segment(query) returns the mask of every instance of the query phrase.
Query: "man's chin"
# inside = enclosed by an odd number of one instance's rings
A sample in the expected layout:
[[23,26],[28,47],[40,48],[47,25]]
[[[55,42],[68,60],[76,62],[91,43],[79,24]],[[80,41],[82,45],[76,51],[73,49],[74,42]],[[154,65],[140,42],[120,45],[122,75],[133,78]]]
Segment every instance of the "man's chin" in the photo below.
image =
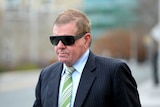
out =
[[66,61],[67,63],[66,59],[67,58],[58,58],[59,62],[65,63]]
[[67,65],[67,66],[71,66],[71,62],[70,64],[66,59],[59,59],[59,62],[61,62]]

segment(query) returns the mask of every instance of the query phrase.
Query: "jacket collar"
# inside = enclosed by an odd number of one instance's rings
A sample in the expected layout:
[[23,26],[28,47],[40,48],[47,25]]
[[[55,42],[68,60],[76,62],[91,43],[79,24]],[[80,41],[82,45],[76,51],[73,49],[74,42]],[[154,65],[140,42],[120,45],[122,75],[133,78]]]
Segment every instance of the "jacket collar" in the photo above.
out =
[[96,77],[95,73],[94,72],[96,67],[95,64],[95,56],[91,51],[89,54],[89,57],[83,71],[80,82],[78,87],[75,101],[74,106],[75,107],[82,107],[83,104],[86,98],[86,96],[87,96],[92,85],[93,84]]

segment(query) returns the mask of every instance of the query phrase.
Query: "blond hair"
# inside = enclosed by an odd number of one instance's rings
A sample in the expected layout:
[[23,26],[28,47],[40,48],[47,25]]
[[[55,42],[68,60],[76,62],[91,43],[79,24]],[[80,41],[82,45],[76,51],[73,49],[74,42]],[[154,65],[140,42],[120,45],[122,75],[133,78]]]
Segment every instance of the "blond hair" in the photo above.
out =
[[54,25],[61,25],[66,24],[71,22],[75,22],[77,27],[77,31],[76,33],[78,34],[83,33],[85,32],[90,33],[91,28],[90,27],[90,22],[86,15],[80,11],[75,9],[69,9],[65,11],[64,11],[58,15],[54,23]]

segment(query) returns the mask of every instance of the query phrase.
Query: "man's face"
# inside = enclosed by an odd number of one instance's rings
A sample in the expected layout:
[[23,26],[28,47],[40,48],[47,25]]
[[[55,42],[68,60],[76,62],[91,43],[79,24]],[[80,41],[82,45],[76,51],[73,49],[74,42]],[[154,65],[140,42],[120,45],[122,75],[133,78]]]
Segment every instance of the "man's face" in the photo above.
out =
[[[54,49],[59,61],[64,63],[68,66],[72,66],[84,53],[87,49],[88,47],[88,43],[87,43],[88,41],[85,36],[85,34],[83,37],[75,41],[76,42],[72,45],[70,45],[68,46],[63,44],[62,41],[59,41],[59,42],[55,47]],[[77,28],[75,23],[73,22],[71,23],[70,23],[62,25],[54,25],[53,30],[53,34],[57,36],[67,35],[71,35],[75,36],[76,34]]]

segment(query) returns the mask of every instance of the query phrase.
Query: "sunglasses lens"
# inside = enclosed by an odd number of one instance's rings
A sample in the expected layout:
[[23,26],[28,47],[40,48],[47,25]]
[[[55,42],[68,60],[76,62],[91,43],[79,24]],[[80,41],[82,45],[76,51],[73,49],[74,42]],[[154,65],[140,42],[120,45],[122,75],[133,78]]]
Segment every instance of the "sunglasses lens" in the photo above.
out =
[[50,39],[51,43],[56,46],[58,44],[59,40],[57,37],[51,36]]
[[64,36],[62,39],[62,43],[65,45],[70,45],[74,44],[75,41],[73,37],[71,36]]
[[75,40],[74,41],[74,37],[70,36],[51,36],[50,39],[51,43],[56,46],[57,44],[58,46],[59,41],[63,41],[61,42],[65,45],[70,45],[74,44]]

